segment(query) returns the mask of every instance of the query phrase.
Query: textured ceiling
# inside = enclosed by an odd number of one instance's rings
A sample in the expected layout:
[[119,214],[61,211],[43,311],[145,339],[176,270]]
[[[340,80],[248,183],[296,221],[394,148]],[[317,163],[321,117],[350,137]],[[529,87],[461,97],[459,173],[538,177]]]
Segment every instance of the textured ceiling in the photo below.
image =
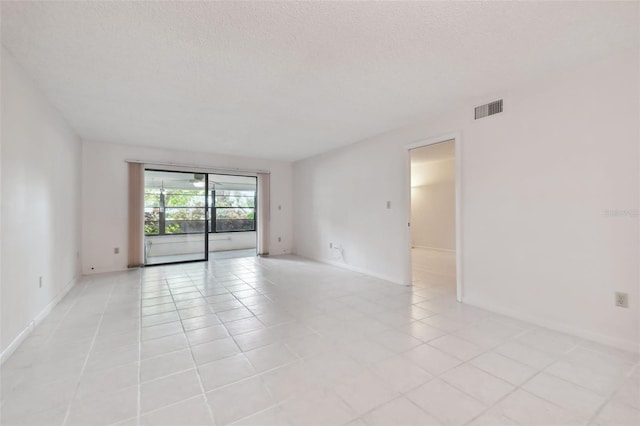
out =
[[55,2],[2,2],[2,41],[83,138],[136,145],[173,148],[287,160],[300,159],[414,122],[431,113],[442,111],[587,61],[592,61],[616,51],[638,45],[638,2],[546,2],[542,3],[460,2]]

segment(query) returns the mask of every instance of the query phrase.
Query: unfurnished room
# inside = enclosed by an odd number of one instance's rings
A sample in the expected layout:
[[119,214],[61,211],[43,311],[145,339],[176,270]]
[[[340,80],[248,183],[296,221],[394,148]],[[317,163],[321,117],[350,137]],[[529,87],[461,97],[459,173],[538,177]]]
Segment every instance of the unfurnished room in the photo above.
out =
[[421,425],[636,426],[640,418],[640,1],[8,1],[0,0],[0,424],[10,426],[224,426],[400,426]]

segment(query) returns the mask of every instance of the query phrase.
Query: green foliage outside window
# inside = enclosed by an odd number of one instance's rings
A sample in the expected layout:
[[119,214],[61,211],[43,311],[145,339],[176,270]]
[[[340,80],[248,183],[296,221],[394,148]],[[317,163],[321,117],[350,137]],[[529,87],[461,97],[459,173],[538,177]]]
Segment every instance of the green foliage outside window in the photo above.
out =
[[218,232],[233,231],[250,231],[255,230],[255,195],[254,191],[228,191],[224,190],[215,192],[215,205],[216,209],[215,222],[215,230]]
[[[159,189],[153,188],[146,188],[144,197],[145,205],[145,235],[160,235],[204,232],[205,214],[205,202],[203,191],[199,189],[189,190],[166,189],[163,198]],[[241,191],[219,190],[215,192],[215,200],[209,197],[209,206],[215,205],[215,222],[210,231],[215,232],[238,231],[248,231],[255,230],[255,191]],[[164,232],[160,231],[160,211],[164,206]]]

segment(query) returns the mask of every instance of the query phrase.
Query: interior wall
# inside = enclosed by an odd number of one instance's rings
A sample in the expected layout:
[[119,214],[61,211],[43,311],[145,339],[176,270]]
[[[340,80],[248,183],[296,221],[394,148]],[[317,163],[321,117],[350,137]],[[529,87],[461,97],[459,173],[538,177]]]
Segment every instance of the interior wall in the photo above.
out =
[[[82,270],[85,274],[127,270],[127,223],[128,177],[126,160],[141,160],[151,163],[189,164],[227,169],[258,170],[268,170],[271,174],[270,255],[291,253],[292,244],[292,164],[288,162],[257,159],[191,152],[148,148],[90,141],[83,141],[82,158],[83,171],[82,176]],[[118,254],[113,253],[116,247],[120,249]]]
[[[421,163],[416,163],[412,159],[411,172],[411,226],[412,246],[422,248],[428,248],[451,251],[455,251],[455,158]],[[429,151],[433,146],[426,146],[417,149]],[[455,142],[445,142],[451,144]]]
[[[2,50],[1,105],[1,158],[2,162],[1,253],[2,264],[1,277],[1,347],[3,352],[14,347],[12,343],[26,334],[33,325],[73,284],[79,273],[80,222],[79,211],[80,204],[81,144],[79,139],[59,114],[49,103],[3,46]],[[42,276],[42,288],[38,285]]]
[[[639,228],[637,210],[639,203],[639,82],[638,49],[634,49],[554,75],[544,76],[526,86],[473,99],[457,109],[347,147],[294,163],[294,198],[297,210],[294,219],[295,252],[305,257],[332,262],[329,241],[342,243],[345,266],[402,283],[405,278],[409,244],[406,228],[409,215],[407,146],[417,141],[454,133],[460,134],[462,246],[463,301],[599,341],[635,350],[638,346],[639,322]],[[503,97],[504,113],[475,121],[472,107]],[[614,291],[630,293],[629,309],[614,307]]]

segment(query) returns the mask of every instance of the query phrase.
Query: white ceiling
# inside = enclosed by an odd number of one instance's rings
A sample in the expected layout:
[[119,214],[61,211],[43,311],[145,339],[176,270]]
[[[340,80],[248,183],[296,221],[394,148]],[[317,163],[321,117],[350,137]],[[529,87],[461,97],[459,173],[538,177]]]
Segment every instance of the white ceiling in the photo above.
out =
[[462,105],[546,75],[638,44],[638,2],[471,2],[56,2],[2,1],[2,41],[84,139],[285,160],[300,159],[414,122],[429,114]]

